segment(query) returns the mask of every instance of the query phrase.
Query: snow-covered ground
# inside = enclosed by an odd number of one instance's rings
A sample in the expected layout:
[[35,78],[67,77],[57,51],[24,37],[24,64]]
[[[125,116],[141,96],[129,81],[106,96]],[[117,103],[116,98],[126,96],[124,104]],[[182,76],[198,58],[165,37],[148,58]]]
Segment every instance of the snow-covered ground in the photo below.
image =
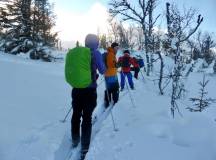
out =
[[[191,74],[186,84],[187,91],[184,99],[179,102],[179,107],[183,117],[179,116],[177,112],[174,120],[170,113],[170,92],[167,88],[165,96],[159,96],[158,91],[157,84],[144,76],[145,81],[140,74],[139,80],[134,80],[136,89],[126,94],[127,90],[120,93],[120,99],[118,103],[112,110],[113,115],[118,131],[114,131],[111,115],[109,115],[92,141],[90,149],[86,157],[87,160],[171,160],[216,160],[216,104],[212,104],[209,108],[200,113],[192,113],[184,108],[191,105],[187,98],[198,96],[199,87],[198,82],[202,80],[203,72]],[[60,123],[71,106],[71,89],[64,79],[64,63],[61,62],[49,63],[38,61],[34,61],[20,57],[0,53],[0,154],[0,160],[64,160],[70,147],[70,118],[64,123]],[[207,77],[210,81],[207,87],[209,97],[216,98],[215,94],[216,88],[216,76],[208,73]],[[94,114],[100,111],[100,105],[103,100],[104,84],[100,83],[98,90],[98,106]],[[130,94],[131,96],[135,105],[131,104]],[[166,61],[171,61],[167,58]]]

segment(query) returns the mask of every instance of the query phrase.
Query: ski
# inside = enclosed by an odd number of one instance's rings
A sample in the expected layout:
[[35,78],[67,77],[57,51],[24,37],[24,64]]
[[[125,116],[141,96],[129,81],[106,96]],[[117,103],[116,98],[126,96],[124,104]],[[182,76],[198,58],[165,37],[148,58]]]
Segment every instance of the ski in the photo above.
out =
[[[100,116],[94,116],[92,120],[92,124],[94,124],[98,119],[98,117],[102,116],[104,113],[106,116],[106,112],[110,113],[108,112],[111,111],[111,110],[114,106],[116,104],[112,104],[110,105],[106,108],[103,106],[105,108],[103,112],[102,112]],[[121,99],[130,92],[127,90],[128,91],[124,91],[120,92],[121,94],[119,98],[120,99]]]
[[[104,111],[94,122],[92,125],[92,129],[91,142],[92,142],[94,138],[95,138],[97,134],[100,130],[102,126],[103,121],[107,118],[113,106],[114,105],[110,106],[106,109]],[[73,150],[66,160],[80,160],[81,152],[81,147],[80,145],[76,148],[75,149],[77,150]]]
[[[115,105],[116,104],[110,104],[106,109],[103,104],[102,107],[104,107],[104,110],[98,115],[93,117],[92,120],[92,130],[91,141],[93,141],[97,134],[100,130],[102,126],[102,124],[107,118],[112,111],[112,110]],[[81,147],[79,144],[77,147],[71,150],[71,152],[70,152],[65,160],[80,160],[80,155]],[[120,97],[121,98],[125,96],[128,92],[124,92]],[[116,131],[119,129],[114,130]]]
[[109,105],[111,106],[108,106],[102,114],[97,118],[92,127],[92,132],[91,141],[93,140],[96,135],[100,130],[102,126],[103,121],[104,122],[111,112],[112,108],[113,110],[114,105]]
[[73,157],[73,160],[77,159],[78,160],[79,160],[79,153],[81,148],[80,143],[77,147],[73,148],[71,148],[71,149],[68,153],[65,159],[66,160],[71,160]]
[[104,120],[107,116],[106,116],[111,110],[113,106],[114,105],[110,105],[106,108],[103,106],[105,108],[100,115],[98,115],[94,116],[92,120],[92,126],[93,124],[92,128],[98,121]]
[[[95,116],[95,118],[93,118],[92,123],[92,133],[91,140],[92,142],[94,138],[98,132],[99,132],[102,125],[102,123],[108,116],[110,112],[113,107],[113,105],[111,105],[107,107],[99,116]],[[81,148],[80,143],[76,148],[72,148],[71,146],[71,150],[68,152],[66,157],[65,160],[80,160],[80,156]]]

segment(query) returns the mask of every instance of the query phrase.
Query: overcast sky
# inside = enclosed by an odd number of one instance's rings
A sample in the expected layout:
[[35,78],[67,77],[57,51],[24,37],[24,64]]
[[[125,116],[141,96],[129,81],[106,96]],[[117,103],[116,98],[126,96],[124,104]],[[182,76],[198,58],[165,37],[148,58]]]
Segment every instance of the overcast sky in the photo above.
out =
[[[59,38],[65,41],[69,41],[73,40],[74,41],[78,40],[82,42],[86,34],[91,33],[97,33],[99,27],[101,32],[105,32],[108,25],[106,21],[108,16],[107,9],[109,0],[49,0],[55,3],[55,12],[57,16],[56,25],[55,30],[59,31]],[[216,32],[216,0],[166,0],[170,2],[175,2],[181,8],[183,5],[188,8],[192,7],[202,14],[204,20],[200,27],[203,31]],[[159,0],[158,5],[158,12],[165,12],[165,1]],[[136,2],[138,0],[128,0],[132,2]]]

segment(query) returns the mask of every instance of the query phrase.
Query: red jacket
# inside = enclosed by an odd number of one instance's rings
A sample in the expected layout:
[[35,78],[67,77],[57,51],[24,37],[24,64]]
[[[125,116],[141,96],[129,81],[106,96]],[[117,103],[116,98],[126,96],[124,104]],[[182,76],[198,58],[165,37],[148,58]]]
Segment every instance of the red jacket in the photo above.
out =
[[[131,67],[129,66],[133,65],[134,66],[135,65],[134,61],[130,56],[130,55],[126,53],[125,55],[124,53],[124,56],[119,57],[118,62],[119,65],[120,63],[123,72],[130,72],[131,71]],[[127,66],[124,66],[123,64],[126,59],[127,59],[127,64],[128,62]]]

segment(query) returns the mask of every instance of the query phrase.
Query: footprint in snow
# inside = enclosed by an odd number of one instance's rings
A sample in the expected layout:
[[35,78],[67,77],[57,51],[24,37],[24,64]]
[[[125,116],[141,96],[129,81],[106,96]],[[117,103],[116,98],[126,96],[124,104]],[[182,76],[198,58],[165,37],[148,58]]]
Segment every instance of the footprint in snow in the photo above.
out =
[[117,146],[113,148],[115,149],[114,150],[119,153],[122,151],[122,147],[121,146]]
[[153,124],[155,125],[151,125],[149,129],[152,135],[153,135],[159,138],[169,138],[171,134],[170,128],[167,126],[166,126],[159,124]]
[[30,137],[26,138],[23,140],[22,141],[23,144],[29,145],[38,141],[39,141],[40,137],[39,139],[39,135],[31,135],[33,136],[28,136]]
[[51,123],[48,123],[40,127],[34,129],[30,132],[29,136],[28,136],[21,141],[23,144],[29,145],[33,143],[38,142],[43,134],[42,133],[54,125],[54,124],[50,122]]
[[124,124],[126,125],[124,126],[129,127],[130,125],[130,123],[128,122]]
[[115,134],[113,133],[109,133],[107,134],[106,135],[106,136],[112,139],[115,138]]
[[133,147],[134,145],[134,143],[129,141],[124,144],[129,147]]
[[51,122],[48,123],[39,128],[38,129],[39,132],[41,132],[55,125]]
[[180,139],[174,139],[173,142],[173,144],[183,147],[190,147],[190,144],[184,140]]

